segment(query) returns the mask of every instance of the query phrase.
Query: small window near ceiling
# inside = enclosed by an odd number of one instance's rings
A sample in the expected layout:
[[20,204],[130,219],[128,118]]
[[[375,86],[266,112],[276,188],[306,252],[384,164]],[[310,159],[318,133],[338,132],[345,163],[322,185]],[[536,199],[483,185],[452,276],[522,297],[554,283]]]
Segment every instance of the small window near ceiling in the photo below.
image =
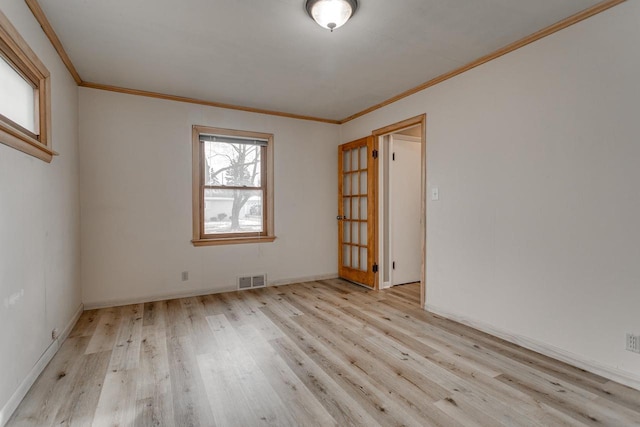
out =
[[7,59],[0,56],[0,113],[5,121],[21,127],[25,131],[35,135],[38,133],[37,124],[35,119],[37,112],[35,99],[37,95],[34,86],[17,70],[9,63]]
[[193,242],[196,246],[241,243],[256,243],[273,241],[273,188],[272,169],[273,135],[261,133],[199,126],[193,126],[194,204],[194,237]]
[[0,12],[0,142],[46,161],[50,162],[54,153],[51,149],[49,125],[50,121],[50,75],[46,68],[8,20],[5,15]]

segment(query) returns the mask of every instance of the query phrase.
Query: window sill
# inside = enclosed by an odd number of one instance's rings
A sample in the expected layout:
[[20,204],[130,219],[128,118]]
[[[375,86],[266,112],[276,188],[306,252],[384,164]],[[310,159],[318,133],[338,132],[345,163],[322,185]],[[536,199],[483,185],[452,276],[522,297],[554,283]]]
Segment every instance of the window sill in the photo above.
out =
[[233,237],[229,238],[207,239],[197,239],[192,240],[192,244],[196,247],[207,246],[226,245],[233,244],[261,243],[267,243],[272,242],[276,240],[276,236],[263,236],[259,237]]
[[0,142],[17,150],[35,157],[48,163],[52,162],[52,157],[58,154],[41,143],[37,140],[16,130],[2,124],[0,124]]

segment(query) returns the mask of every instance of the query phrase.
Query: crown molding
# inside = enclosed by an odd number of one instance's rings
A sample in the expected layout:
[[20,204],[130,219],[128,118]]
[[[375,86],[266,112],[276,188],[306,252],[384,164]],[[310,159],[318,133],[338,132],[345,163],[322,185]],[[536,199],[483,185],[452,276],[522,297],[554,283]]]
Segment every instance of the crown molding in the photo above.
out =
[[54,30],[37,0],[25,0],[27,5],[47,36],[60,57],[77,84],[81,84],[82,80]]
[[609,9],[626,1],[627,0],[605,0],[597,4],[534,33],[456,69],[434,78],[422,84],[340,120],[336,120],[256,108],[240,106],[167,94],[127,88],[83,81],[74,66],[37,0],[25,0],[25,1],[74,79],[79,86],[108,91],[202,105],[269,115],[334,124],[344,124],[386,106],[450,79],[472,69],[516,50]]
[[290,113],[235,105],[191,98],[161,93],[139,90],[89,82],[84,81],[80,76],[43,10],[37,0],[25,0],[25,2],[40,25],[56,51],[75,81],[78,86],[121,93],[175,101],[210,106],[220,108],[250,112],[260,114],[333,124],[340,124],[340,120],[336,120]]
[[78,86],[83,87],[127,94],[167,100],[168,100],[214,107],[226,109],[243,111],[248,112],[282,117],[333,124],[340,124],[340,121],[336,120],[315,117],[263,109],[254,108],[203,100],[167,94],[108,85],[101,84],[83,81]]
[[605,0],[591,7],[562,20],[506,46],[475,60],[452,71],[443,74],[415,87],[343,119],[339,121],[341,125],[374,111],[440,83],[502,56],[559,31],[613,7],[626,1],[627,0]]

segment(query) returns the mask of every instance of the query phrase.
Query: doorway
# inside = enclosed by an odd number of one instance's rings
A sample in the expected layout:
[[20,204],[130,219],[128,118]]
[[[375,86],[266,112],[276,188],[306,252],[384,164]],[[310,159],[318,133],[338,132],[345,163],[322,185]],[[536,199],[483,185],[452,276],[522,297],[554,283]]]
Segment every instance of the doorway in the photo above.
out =
[[380,289],[408,283],[420,282],[420,306],[424,307],[426,295],[426,168],[426,115],[421,115],[377,130],[373,133],[379,148],[378,199],[377,206],[379,278]]
[[380,237],[382,280],[381,289],[420,281],[421,259],[420,216],[421,210],[420,180],[421,164],[420,160],[421,146],[421,138],[411,134],[420,132],[420,125],[412,128],[385,136],[381,145],[382,159],[380,179]]

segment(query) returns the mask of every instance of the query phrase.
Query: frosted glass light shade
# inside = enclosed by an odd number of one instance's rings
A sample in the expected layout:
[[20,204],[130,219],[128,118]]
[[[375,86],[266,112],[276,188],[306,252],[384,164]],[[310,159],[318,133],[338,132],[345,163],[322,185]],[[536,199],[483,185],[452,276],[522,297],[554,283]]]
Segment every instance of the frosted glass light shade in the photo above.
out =
[[357,0],[308,0],[306,4],[307,11],[312,18],[321,26],[332,31],[344,25],[356,11],[357,7]]

